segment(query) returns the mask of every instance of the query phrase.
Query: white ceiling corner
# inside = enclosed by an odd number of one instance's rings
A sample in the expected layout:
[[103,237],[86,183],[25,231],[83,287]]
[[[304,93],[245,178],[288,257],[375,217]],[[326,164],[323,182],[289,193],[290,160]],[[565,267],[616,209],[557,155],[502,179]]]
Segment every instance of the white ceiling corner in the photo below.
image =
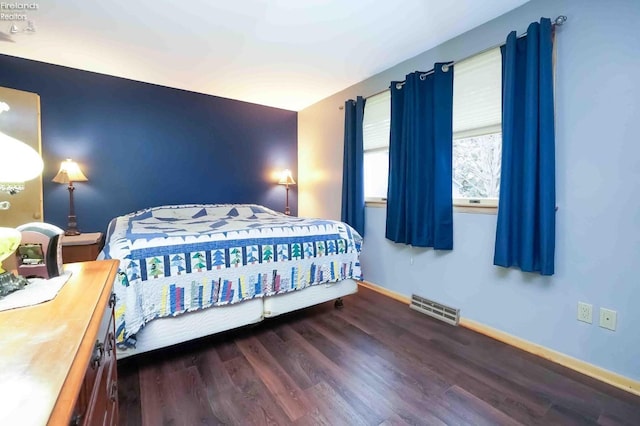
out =
[[[37,4],[37,10],[1,11],[25,15],[35,26],[36,32],[10,34],[11,21],[0,21],[0,31],[14,42],[0,40],[0,53],[207,94],[297,111],[526,3],[529,0],[405,0],[401,2],[374,0],[245,0],[234,1],[190,0],[182,2],[163,0],[135,0],[87,1],[76,0],[31,2],[27,4]],[[18,31],[26,27],[26,21],[15,21]]]

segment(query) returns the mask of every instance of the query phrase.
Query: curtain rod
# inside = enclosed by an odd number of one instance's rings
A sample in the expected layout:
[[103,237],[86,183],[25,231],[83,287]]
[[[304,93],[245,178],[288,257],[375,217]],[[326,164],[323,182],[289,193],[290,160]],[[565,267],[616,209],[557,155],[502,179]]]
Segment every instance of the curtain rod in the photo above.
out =
[[[502,46],[506,43],[501,43],[485,49],[479,52],[474,53],[464,58],[453,61],[448,62],[442,65],[443,72],[448,72],[448,67],[477,55],[481,54]],[[552,20],[552,28],[556,26],[561,26],[568,20],[567,16],[561,15]],[[390,89],[387,88],[364,98],[366,99],[378,95],[385,92]],[[420,74],[420,78],[423,79],[434,72],[434,70],[431,70],[424,73]],[[525,31],[524,33],[517,37],[521,38],[527,35]],[[403,81],[396,84],[401,87],[405,82]],[[341,105],[338,109],[342,109],[345,107]]]

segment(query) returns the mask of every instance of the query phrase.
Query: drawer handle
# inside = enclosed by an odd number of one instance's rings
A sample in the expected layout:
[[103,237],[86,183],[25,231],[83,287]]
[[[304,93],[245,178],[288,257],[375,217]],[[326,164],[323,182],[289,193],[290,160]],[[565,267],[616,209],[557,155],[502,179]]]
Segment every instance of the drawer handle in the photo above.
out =
[[102,342],[96,341],[96,346],[95,344],[93,355],[91,360],[91,364],[92,368],[97,369],[101,364],[102,360],[104,356],[104,345]]
[[110,308],[114,308],[116,304],[116,296],[114,292],[112,292],[109,301],[109,306]]
[[117,398],[118,387],[116,381],[115,381],[111,384],[110,393],[110,399],[112,402],[116,402]]
[[82,416],[81,414],[77,414],[73,416],[69,423],[70,426],[80,426],[81,424]]
[[107,353],[112,353],[114,346],[114,334],[111,332],[108,333],[107,344]]

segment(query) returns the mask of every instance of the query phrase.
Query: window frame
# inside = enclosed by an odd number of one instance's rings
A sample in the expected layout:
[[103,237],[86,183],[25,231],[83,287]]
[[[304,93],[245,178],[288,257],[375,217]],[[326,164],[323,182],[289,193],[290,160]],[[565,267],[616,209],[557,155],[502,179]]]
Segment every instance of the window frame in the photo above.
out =
[[[390,89],[386,89],[367,98],[364,109],[363,130],[363,165],[364,163],[364,158],[367,153],[385,152],[388,160],[389,151],[390,125],[391,113],[390,109],[391,103],[391,93]],[[372,104],[371,100],[375,101],[377,96],[378,99],[388,100],[389,112],[383,120],[387,122],[388,126],[383,123],[376,123],[376,127],[388,127],[388,129],[385,146],[378,143],[375,143],[373,148],[367,148],[366,138],[370,129],[367,125],[367,106]],[[368,196],[365,192],[365,205],[371,204],[382,205],[386,205],[387,200],[386,193],[384,197]],[[379,142],[379,139],[376,138],[375,142]],[[372,131],[376,133],[377,128]],[[365,182],[365,189],[366,187],[366,180]],[[375,111],[378,113],[381,111]]]
[[[465,93],[465,89],[470,90],[472,97],[461,99],[457,97],[455,75],[454,76],[454,100],[452,150],[456,140],[485,136],[498,133],[502,136],[502,107],[501,103],[502,81],[502,61],[500,47],[495,47],[478,53],[458,62],[454,68],[454,74],[457,68],[459,80],[458,89]],[[453,207],[462,207],[466,209],[496,209],[500,198],[477,198],[453,197]],[[470,108],[468,102],[475,106],[470,109],[475,113],[481,113],[479,118],[469,115]],[[464,100],[465,104],[456,104],[456,100]],[[486,82],[487,86],[477,84],[481,81]],[[458,111],[461,115],[456,116],[456,105]],[[496,77],[495,71],[500,72]],[[494,102],[499,98],[499,103]]]
[[[386,204],[387,198],[386,196],[384,197],[367,196],[365,193],[365,205],[368,203],[382,204]],[[385,148],[375,148],[369,149],[367,150],[363,149],[363,158],[365,153],[384,152],[387,154],[387,158],[388,158],[389,152],[389,148],[388,146]]]
[[[499,200],[499,198],[475,198],[453,197],[453,207],[461,207],[475,209],[497,209]],[[452,137],[452,147],[455,140],[468,138],[485,136],[498,133],[502,134],[502,125],[498,125],[458,132],[454,133]]]

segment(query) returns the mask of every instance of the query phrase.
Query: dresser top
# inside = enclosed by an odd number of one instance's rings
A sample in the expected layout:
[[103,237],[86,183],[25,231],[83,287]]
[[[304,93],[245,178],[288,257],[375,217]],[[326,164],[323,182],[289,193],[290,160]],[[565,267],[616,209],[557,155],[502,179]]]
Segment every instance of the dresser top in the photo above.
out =
[[103,260],[65,265],[65,270],[72,270],[72,275],[53,300],[38,305],[0,312],[0,420],[0,424],[40,425],[51,424],[68,424],[89,362],[102,316],[109,300],[118,264],[117,260]]

